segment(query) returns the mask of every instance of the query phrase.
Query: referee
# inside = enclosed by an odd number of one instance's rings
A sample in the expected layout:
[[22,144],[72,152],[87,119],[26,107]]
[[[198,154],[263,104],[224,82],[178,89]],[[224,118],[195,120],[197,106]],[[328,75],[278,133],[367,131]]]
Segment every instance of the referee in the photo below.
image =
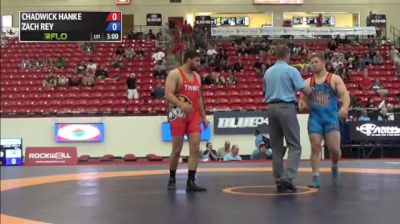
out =
[[[275,65],[268,69],[264,75],[265,87],[265,99],[268,106],[268,110],[270,137],[270,142],[273,153],[273,171],[278,193],[291,192],[296,192],[297,188],[291,183],[296,175],[301,155],[300,134],[299,124],[297,118],[296,107],[295,103],[296,99],[296,91],[300,91],[307,96],[311,95],[312,89],[306,86],[298,70],[287,63],[290,61],[290,49],[285,45],[278,45],[275,50],[275,55],[277,59]],[[289,149],[288,154],[288,160],[286,168],[284,170],[283,158],[286,151],[283,145],[283,137],[285,137],[286,143]]]

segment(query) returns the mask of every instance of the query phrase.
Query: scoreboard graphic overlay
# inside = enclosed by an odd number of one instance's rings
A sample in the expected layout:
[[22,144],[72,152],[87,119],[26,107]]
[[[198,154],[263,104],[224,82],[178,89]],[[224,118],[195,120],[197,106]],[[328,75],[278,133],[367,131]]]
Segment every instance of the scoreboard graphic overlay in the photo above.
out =
[[20,21],[19,28],[19,38],[21,42],[38,42],[77,41],[112,42],[118,42],[122,41],[122,12],[71,12],[20,12],[19,17]]

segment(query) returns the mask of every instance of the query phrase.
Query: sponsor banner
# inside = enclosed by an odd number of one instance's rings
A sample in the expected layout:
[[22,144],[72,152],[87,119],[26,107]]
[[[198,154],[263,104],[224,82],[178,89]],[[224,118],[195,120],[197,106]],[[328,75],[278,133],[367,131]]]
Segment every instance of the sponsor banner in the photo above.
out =
[[350,140],[355,141],[383,140],[400,140],[400,121],[369,121],[367,122],[350,122]]
[[196,16],[195,19],[195,25],[199,26],[210,27],[212,22],[211,17],[209,16]]
[[104,123],[78,123],[74,124],[70,123],[55,123],[55,142],[80,142],[78,141],[86,142],[102,142],[104,139]]
[[243,134],[253,134],[255,129],[259,129],[261,133],[268,133],[268,119],[266,111],[231,111],[227,112],[214,112],[214,133],[222,135]]
[[147,14],[146,20],[147,24],[147,26],[162,26],[162,15],[158,13],[150,13],[152,14]]
[[77,165],[77,147],[27,147],[25,151],[25,165]]
[[211,30],[211,36],[236,36],[240,35],[245,36],[252,36],[269,35],[273,36],[286,35],[301,35],[305,36],[316,35],[338,35],[336,34],[345,35],[376,35],[376,31],[375,27],[359,27],[353,28],[331,27],[320,27],[304,28],[282,27],[273,27],[251,28],[246,28],[224,27],[213,27]]

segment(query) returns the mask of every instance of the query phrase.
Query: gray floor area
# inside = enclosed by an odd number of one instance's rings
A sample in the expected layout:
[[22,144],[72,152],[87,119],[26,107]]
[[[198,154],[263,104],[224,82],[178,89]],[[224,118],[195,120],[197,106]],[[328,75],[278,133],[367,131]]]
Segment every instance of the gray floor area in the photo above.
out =
[[[127,165],[103,165],[105,166],[94,165],[61,166],[36,166],[28,167],[24,166],[16,167],[1,167],[1,179],[9,179],[50,175],[59,174],[77,173],[98,172],[122,171],[133,170],[137,170],[168,169],[168,163],[153,165],[149,163],[145,165],[141,164],[136,164],[134,163]],[[376,160],[344,160],[340,162],[340,167],[357,168],[369,168],[392,169],[400,169],[400,159],[383,160],[380,159]],[[201,163],[198,167],[266,167],[272,167],[271,161],[264,162],[251,162],[229,163]],[[330,167],[330,162],[328,161],[321,161],[321,167]],[[302,167],[310,167],[309,161],[302,161],[300,165]],[[187,164],[184,163],[179,165],[179,168],[183,169],[187,169]]]
[[[178,174],[178,191],[168,192],[166,188],[167,175],[112,178],[72,181],[28,187],[1,192],[1,212],[9,215],[48,222],[64,224],[75,223],[83,224],[90,223],[102,224],[131,223],[174,223],[206,224],[267,223],[301,224],[334,223],[348,224],[363,223],[398,223],[398,209],[400,205],[400,190],[400,175],[342,173],[342,185],[332,186],[329,173],[321,173],[322,189],[315,193],[304,195],[247,196],[227,194],[221,191],[225,188],[239,186],[262,185],[271,185],[273,181],[271,172],[240,172],[214,173],[200,172],[197,176],[198,183],[208,188],[207,193],[185,193],[186,174]],[[167,164],[162,165],[96,166],[34,167],[1,167],[2,178],[10,179],[58,174],[136,170],[167,169]],[[364,160],[360,161],[342,161],[342,167],[366,168],[400,169],[400,160]],[[201,164],[200,167],[271,167],[271,162],[264,163],[239,163]],[[295,183],[299,186],[307,186],[311,174],[302,172],[297,177]],[[275,193],[273,187],[263,189],[262,192]],[[321,167],[329,167],[330,162],[323,162]],[[309,167],[308,162],[302,162],[302,166]]]

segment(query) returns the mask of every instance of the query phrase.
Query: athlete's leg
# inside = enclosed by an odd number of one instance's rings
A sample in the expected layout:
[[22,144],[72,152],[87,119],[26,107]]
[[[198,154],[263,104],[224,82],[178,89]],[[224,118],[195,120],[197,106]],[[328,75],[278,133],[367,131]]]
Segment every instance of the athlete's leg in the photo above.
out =
[[335,131],[325,134],[325,140],[326,142],[331,155],[332,162],[332,166],[337,166],[341,156],[340,142],[341,140],[340,132],[336,131]]
[[177,169],[181,151],[183,146],[183,136],[172,136],[172,150],[170,156],[169,166],[170,170],[175,170]]
[[178,165],[179,160],[181,151],[183,146],[183,139],[185,131],[185,127],[183,123],[177,120],[170,122],[170,127],[172,138],[172,148],[170,156],[169,166],[170,172],[170,177],[168,183],[168,189],[171,190],[175,190],[176,188],[175,184],[176,182],[176,177],[175,179],[176,172]]
[[309,187],[314,188],[319,188],[320,186],[319,167],[320,169],[320,156],[322,139],[322,135],[318,134],[312,134],[313,133],[309,134],[309,136],[310,141],[312,150],[311,149],[310,161],[312,169],[313,175],[311,183],[310,182]]
[[310,161],[312,169],[313,175],[311,183],[310,182],[309,187],[315,188],[319,188],[320,186],[320,179],[319,174],[320,160],[321,144],[323,136],[323,130],[321,125],[318,119],[318,117],[312,116],[311,113],[308,122],[308,126],[309,138],[311,146],[311,150]]
[[200,147],[201,133],[197,132],[196,132],[189,134],[189,147],[190,153],[188,163],[188,172],[187,191],[206,191],[206,188],[201,187],[195,184],[195,177],[197,169],[198,164]]
[[331,168],[332,174],[332,180],[335,185],[339,184],[340,178],[338,167],[338,163],[340,159],[341,155],[340,142],[340,132],[336,131],[331,131],[333,132],[330,132],[325,135],[325,139],[327,143],[328,148],[330,152],[332,161],[332,170]]
[[309,134],[309,138],[311,145],[311,151],[310,160],[313,174],[315,174],[319,173],[320,163],[321,144],[323,139],[322,135],[318,134],[311,134],[313,133]]
[[199,159],[200,141],[201,134],[199,133],[191,133],[189,136],[189,149],[190,151],[188,163],[188,169],[191,170],[197,170],[198,162]]

